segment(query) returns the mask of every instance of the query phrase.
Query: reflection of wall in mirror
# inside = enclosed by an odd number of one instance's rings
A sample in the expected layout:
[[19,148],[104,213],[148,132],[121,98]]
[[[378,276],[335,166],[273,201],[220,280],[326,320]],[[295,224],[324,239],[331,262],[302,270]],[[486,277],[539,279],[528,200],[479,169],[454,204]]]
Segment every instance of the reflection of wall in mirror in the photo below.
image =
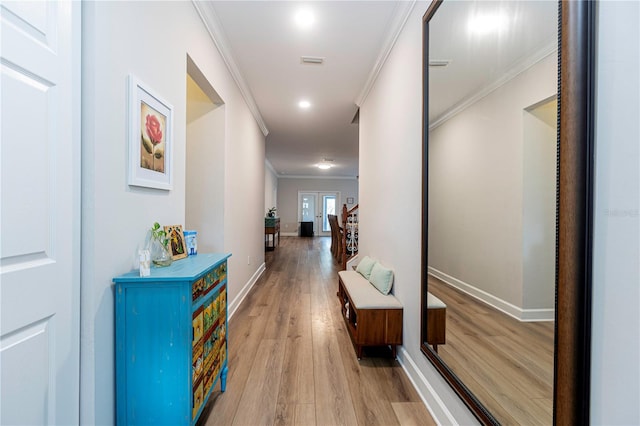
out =
[[555,244],[557,137],[557,100],[555,96],[523,112],[523,304],[522,309],[537,309],[547,307],[551,312],[555,302]]
[[[532,197],[523,193],[525,178],[528,184],[534,165],[526,163],[526,149],[524,126],[527,109],[555,95],[557,82],[557,58],[552,54],[431,130],[429,136],[429,270],[436,276],[519,318],[528,319],[553,318],[554,271],[536,274],[530,272],[537,268],[528,263],[523,252],[531,253],[531,241],[548,240],[535,230],[540,224],[533,215],[523,213]],[[525,286],[535,281],[537,286],[544,280],[548,297]],[[554,227],[544,235],[556,235]],[[555,256],[555,238],[550,248]],[[555,185],[551,196],[555,203]],[[550,222],[555,224],[555,212]],[[549,166],[555,172],[555,163]]]

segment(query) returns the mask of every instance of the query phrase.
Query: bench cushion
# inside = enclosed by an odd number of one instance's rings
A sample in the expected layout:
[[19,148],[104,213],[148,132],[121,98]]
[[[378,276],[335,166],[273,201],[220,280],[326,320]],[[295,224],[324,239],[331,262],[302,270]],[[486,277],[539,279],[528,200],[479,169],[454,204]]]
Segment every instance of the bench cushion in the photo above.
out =
[[368,256],[364,256],[357,266],[356,271],[361,274],[364,278],[369,279],[373,268],[376,263],[376,261]]
[[427,308],[430,309],[437,309],[446,308],[446,304],[443,302],[438,298],[432,294],[428,292],[427,295]]
[[382,294],[387,295],[391,290],[393,282],[393,271],[390,269],[383,266],[379,263],[375,263],[373,267],[370,275],[369,282],[381,292]]
[[368,280],[363,277],[356,271],[340,271],[338,274],[344,286],[350,297],[355,309],[402,309],[402,305],[392,294],[384,295],[371,285]]

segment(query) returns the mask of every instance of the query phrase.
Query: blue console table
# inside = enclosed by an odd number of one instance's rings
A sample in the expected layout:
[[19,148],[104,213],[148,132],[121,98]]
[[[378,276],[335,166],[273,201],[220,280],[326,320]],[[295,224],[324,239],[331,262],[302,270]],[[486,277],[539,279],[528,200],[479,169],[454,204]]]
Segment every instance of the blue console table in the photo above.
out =
[[231,254],[198,254],[175,262],[169,267],[151,269],[151,276],[140,278],[137,270],[115,278],[116,356],[116,412],[118,425],[150,425],[155,424],[194,425],[200,416],[216,382],[220,378],[222,392],[226,390],[227,360],[227,260]]

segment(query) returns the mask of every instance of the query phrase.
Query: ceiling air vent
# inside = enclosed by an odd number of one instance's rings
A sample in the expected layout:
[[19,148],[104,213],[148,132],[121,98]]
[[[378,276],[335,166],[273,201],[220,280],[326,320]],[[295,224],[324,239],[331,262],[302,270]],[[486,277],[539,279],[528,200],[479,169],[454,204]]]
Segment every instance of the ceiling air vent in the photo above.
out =
[[301,58],[301,63],[303,64],[320,65],[324,63],[324,57],[303,56]]
[[429,67],[444,67],[448,66],[451,62],[451,60],[439,60],[435,59],[437,60],[429,60]]

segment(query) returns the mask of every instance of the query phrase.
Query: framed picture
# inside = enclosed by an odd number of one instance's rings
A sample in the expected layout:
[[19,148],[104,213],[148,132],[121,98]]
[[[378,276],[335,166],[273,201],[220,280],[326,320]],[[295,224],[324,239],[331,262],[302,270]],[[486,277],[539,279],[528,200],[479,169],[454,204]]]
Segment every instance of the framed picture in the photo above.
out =
[[183,232],[182,225],[172,225],[170,226],[164,226],[164,230],[169,241],[169,245],[173,260],[178,260],[184,258],[188,256]]
[[173,140],[172,130],[173,107],[145,86],[134,75],[129,75],[129,172],[128,185],[168,190],[172,190]]
[[347,204],[354,204],[354,197],[347,197]]

